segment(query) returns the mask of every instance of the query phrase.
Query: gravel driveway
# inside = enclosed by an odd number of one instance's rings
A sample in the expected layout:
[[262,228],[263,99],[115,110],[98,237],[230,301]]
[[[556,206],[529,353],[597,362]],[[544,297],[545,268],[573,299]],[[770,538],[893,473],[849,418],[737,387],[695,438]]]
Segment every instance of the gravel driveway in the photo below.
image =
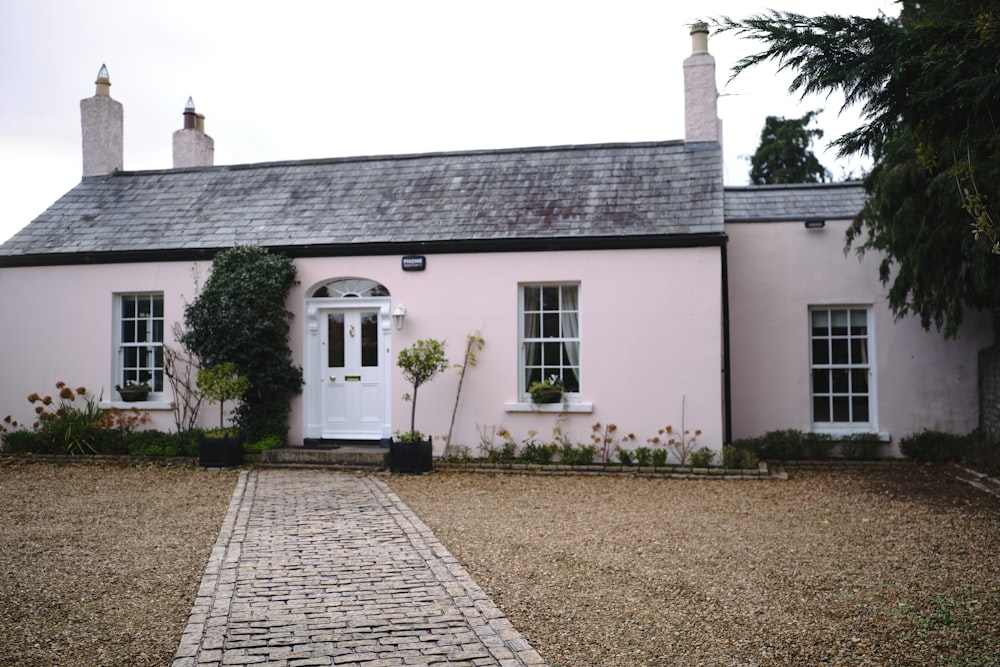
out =
[[792,472],[789,481],[699,481],[467,474],[390,478],[389,485],[421,517],[553,667],[660,665],[899,665],[1000,666],[1000,500],[946,477],[946,468],[901,464],[866,468]]
[[[1000,500],[949,479],[940,467],[901,464],[854,470],[791,473],[790,481],[688,481],[601,477],[545,477],[462,473],[384,477],[393,490],[420,515],[553,667],[656,665],[945,665],[952,667],[1000,666]],[[172,656],[236,480],[236,473],[183,468],[28,465],[0,460],[0,665],[167,665]]]
[[24,464],[13,460],[0,461],[0,665],[85,667],[98,665],[140,667],[170,665],[238,476],[236,472],[223,472],[177,467]]

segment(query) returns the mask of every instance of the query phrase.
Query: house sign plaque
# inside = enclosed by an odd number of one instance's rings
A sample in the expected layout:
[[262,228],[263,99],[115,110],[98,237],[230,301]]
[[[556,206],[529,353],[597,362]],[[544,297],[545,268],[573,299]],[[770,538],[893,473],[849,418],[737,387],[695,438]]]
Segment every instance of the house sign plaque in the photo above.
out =
[[426,260],[425,256],[402,256],[402,270],[407,271],[423,271],[426,267]]

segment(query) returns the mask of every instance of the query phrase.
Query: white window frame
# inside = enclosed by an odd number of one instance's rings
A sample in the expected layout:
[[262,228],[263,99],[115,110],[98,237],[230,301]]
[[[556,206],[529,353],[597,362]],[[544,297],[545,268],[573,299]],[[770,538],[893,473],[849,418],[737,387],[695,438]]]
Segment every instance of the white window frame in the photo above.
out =
[[[835,435],[847,435],[857,433],[878,433],[877,372],[875,325],[873,307],[869,304],[825,304],[809,306],[807,316],[809,359],[809,401],[810,419],[813,431]],[[847,391],[833,392],[832,377],[829,381],[828,391],[819,394],[825,396],[846,396],[850,407],[854,395],[850,371],[866,370],[867,374],[868,421],[832,421],[832,406],[830,415],[831,421],[817,421],[815,408],[817,371],[847,370],[849,379]],[[835,311],[846,311],[848,318],[848,334],[835,336],[830,328],[826,336],[814,336],[813,327],[814,313],[826,311],[830,318]],[[850,333],[850,315],[852,311],[864,312],[866,317],[865,352],[867,358],[864,363],[858,363],[853,357],[851,341],[860,337]],[[832,340],[847,340],[848,363],[833,363]],[[815,360],[814,342],[818,340],[828,340],[828,357],[825,363]]]
[[[144,366],[138,368],[149,368],[153,374],[153,389],[149,394],[147,401],[162,401],[167,380],[163,372],[163,351],[166,333],[165,327],[164,296],[163,292],[136,292],[114,293],[113,324],[113,343],[114,347],[112,377],[112,388],[117,385],[124,386],[125,364],[125,349],[131,346],[160,349],[159,365],[156,364],[155,357]],[[160,298],[160,317],[151,314],[145,318],[147,324],[146,329],[147,335],[145,341],[125,342],[122,333],[125,318],[137,319],[124,312],[124,301],[129,298]],[[155,377],[158,371],[160,382],[157,388]],[[112,390],[112,397],[117,400],[117,391]],[[161,340],[155,340],[157,332]],[[157,320],[159,324],[158,331],[156,326]]]
[[[505,411],[512,412],[592,412],[593,404],[582,401],[582,376],[581,372],[583,365],[581,285],[579,281],[533,281],[518,284],[518,314],[517,321],[518,333],[517,402],[505,404]],[[527,389],[526,375],[528,343],[537,340],[525,337],[525,288],[544,288],[546,287],[574,287],[576,291],[576,306],[575,311],[576,315],[577,335],[570,337],[559,337],[558,341],[576,341],[580,358],[571,367],[575,368],[581,391],[566,392],[564,402],[552,404],[533,404]],[[562,303],[558,312],[563,312]],[[551,338],[546,341],[554,342]]]

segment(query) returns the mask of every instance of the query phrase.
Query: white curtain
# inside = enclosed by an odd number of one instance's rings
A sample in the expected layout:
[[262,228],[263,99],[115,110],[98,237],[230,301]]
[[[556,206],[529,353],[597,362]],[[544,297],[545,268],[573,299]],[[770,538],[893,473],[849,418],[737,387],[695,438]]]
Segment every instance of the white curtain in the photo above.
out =
[[[579,324],[578,315],[579,311],[578,286],[562,286],[562,301],[561,305],[562,311],[562,336],[566,339],[579,339]],[[577,382],[579,379],[579,367],[580,363],[579,354],[579,345],[578,340],[570,341],[564,341],[563,347],[570,364],[576,369]]]

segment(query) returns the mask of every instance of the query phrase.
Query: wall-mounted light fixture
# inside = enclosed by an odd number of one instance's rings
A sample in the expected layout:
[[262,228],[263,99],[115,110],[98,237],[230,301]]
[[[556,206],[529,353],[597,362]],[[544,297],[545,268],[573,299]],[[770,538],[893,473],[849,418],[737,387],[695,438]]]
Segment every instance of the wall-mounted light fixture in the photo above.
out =
[[392,314],[392,320],[396,330],[400,330],[402,329],[407,310],[405,304],[399,303]]
[[818,229],[823,229],[825,226],[825,220],[821,219],[809,219],[804,221],[804,227],[811,230]]

